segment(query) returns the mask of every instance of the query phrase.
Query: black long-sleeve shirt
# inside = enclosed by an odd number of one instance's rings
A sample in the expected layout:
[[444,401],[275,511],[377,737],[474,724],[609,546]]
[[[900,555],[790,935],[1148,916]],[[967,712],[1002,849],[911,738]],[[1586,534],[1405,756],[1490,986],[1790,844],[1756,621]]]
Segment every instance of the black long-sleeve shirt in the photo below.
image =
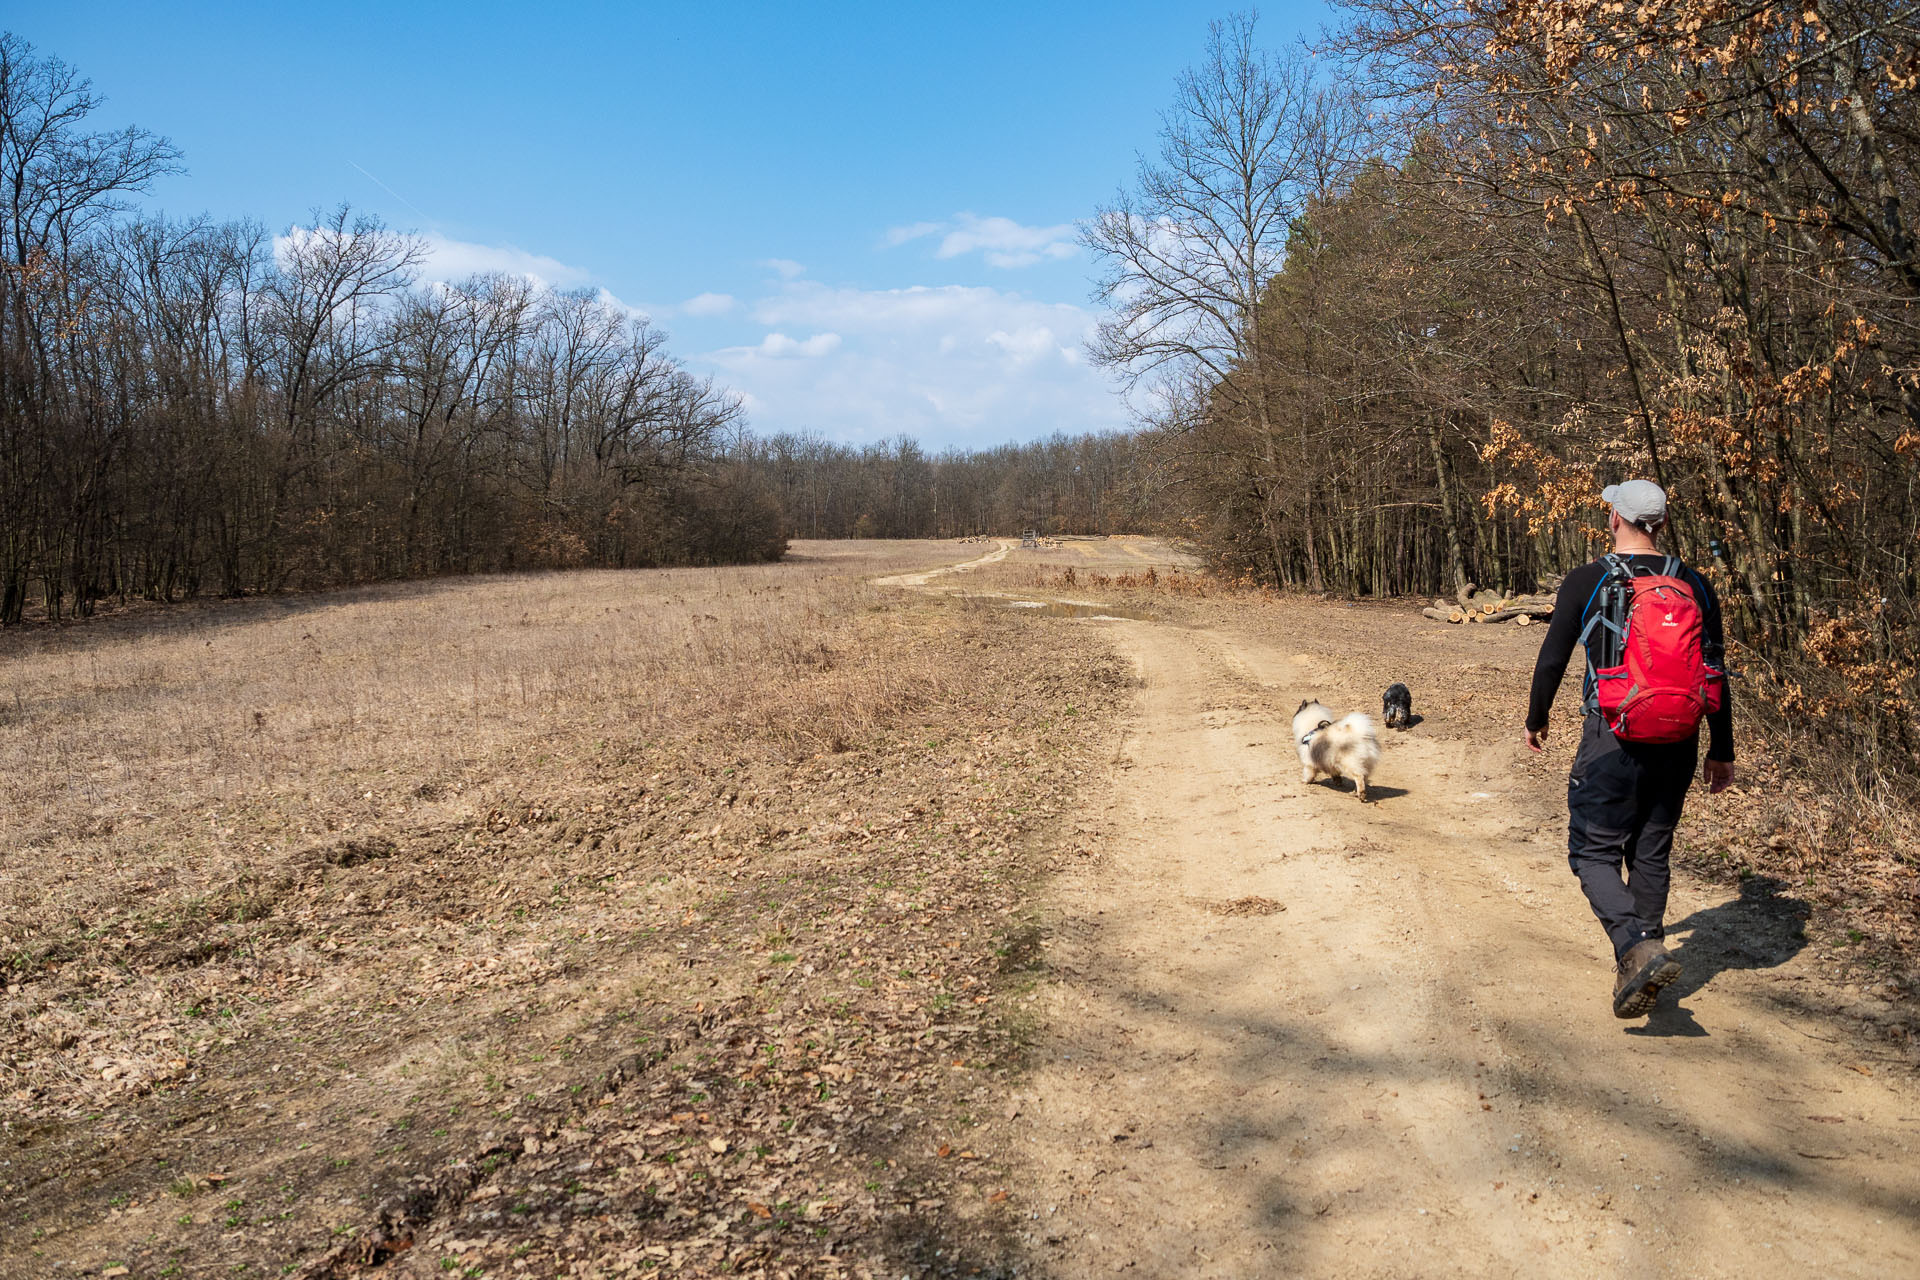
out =
[[[1559,588],[1547,633],[1538,656],[1532,680],[1526,726],[1531,732],[1546,728],[1552,704],[1591,610],[1597,606],[1597,590],[1608,570],[1603,558],[1570,571]],[[1701,575],[1684,566],[1680,575],[1693,586],[1703,615],[1704,638],[1709,656],[1718,663],[1724,653],[1724,632],[1720,606],[1717,596]],[[1708,760],[1733,761],[1731,690],[1725,686],[1720,708],[1707,716],[1709,737]],[[1637,554],[1625,557],[1637,566],[1658,570],[1667,557],[1656,554]]]

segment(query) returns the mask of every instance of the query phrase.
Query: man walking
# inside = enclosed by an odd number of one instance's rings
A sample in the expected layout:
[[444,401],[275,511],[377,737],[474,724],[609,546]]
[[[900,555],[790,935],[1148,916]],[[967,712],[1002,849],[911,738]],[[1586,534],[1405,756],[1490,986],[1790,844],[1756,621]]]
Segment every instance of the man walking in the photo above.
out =
[[1568,783],[1570,865],[1613,945],[1617,968],[1612,1007],[1621,1019],[1643,1016],[1682,970],[1663,945],[1671,843],[1698,757],[1698,724],[1703,717],[1709,728],[1705,775],[1713,794],[1731,785],[1734,776],[1731,713],[1723,672],[1724,636],[1719,601],[1702,576],[1659,551],[1654,540],[1667,518],[1666,494],[1650,481],[1634,480],[1605,488],[1613,553],[1568,573],[1560,588],[1533,675],[1526,725],[1526,745],[1537,752],[1547,738],[1549,711],[1576,643],[1586,648],[1582,734]]

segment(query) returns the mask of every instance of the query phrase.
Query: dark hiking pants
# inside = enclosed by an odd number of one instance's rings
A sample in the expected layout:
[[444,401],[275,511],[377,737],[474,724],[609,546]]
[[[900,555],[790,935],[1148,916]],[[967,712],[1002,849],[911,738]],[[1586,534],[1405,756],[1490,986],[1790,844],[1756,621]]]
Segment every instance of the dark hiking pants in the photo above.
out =
[[1570,865],[1614,947],[1617,959],[1642,938],[1662,938],[1670,875],[1669,858],[1672,840],[1697,761],[1698,737],[1680,743],[1660,744],[1621,743],[1594,714],[1586,718],[1568,786]]

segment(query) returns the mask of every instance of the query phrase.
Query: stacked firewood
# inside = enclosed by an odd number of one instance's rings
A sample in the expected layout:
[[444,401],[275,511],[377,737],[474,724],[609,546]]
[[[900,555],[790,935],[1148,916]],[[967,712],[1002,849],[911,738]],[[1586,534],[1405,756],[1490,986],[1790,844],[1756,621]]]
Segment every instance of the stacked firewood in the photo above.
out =
[[1482,624],[1510,621],[1524,627],[1551,615],[1560,578],[1556,576],[1541,581],[1542,590],[1536,593],[1516,594],[1487,589],[1475,590],[1471,584],[1455,601],[1435,600],[1421,612],[1426,618],[1455,624],[1468,623]]

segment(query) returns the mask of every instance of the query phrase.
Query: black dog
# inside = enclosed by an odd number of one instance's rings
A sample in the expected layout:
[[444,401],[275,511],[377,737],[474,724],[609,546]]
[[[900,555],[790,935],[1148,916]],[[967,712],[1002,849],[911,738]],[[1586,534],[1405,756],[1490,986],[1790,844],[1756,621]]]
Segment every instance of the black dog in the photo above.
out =
[[1411,692],[1404,683],[1395,683],[1386,690],[1383,696],[1384,723],[1387,727],[1404,730],[1412,724]]

